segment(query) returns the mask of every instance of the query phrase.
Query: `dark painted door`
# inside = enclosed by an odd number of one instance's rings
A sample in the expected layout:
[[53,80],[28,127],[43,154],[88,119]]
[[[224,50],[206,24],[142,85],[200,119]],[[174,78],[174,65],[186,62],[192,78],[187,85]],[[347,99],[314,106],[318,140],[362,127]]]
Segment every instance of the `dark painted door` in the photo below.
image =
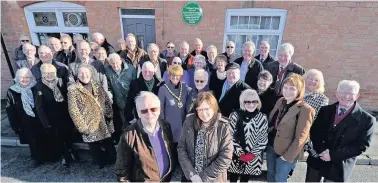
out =
[[125,38],[128,33],[133,33],[137,38],[137,45],[147,51],[147,45],[150,43],[156,43],[155,21],[155,19],[143,18],[142,18],[123,18],[122,20],[124,36]]

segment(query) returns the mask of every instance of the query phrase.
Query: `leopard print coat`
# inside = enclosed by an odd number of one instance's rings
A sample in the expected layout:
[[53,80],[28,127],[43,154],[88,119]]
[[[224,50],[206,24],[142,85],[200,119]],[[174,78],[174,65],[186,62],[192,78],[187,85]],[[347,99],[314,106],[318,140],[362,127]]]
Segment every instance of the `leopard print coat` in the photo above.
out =
[[94,82],[92,84],[92,88],[93,94],[83,87],[81,83],[77,82],[68,87],[68,101],[69,113],[76,127],[81,134],[84,142],[93,142],[102,140],[111,137],[111,135],[114,131],[114,127],[112,119],[113,118],[113,114],[111,102],[108,96],[104,90],[101,86]]

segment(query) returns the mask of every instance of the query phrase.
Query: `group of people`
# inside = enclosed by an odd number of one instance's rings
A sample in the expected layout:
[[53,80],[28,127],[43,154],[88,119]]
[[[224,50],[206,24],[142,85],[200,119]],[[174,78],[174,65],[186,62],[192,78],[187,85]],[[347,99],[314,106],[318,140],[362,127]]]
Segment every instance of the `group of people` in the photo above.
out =
[[115,50],[101,33],[93,33],[92,42],[88,42],[76,35],[75,45],[69,35],[63,34],[59,39],[50,37],[48,46],[40,45],[37,53],[28,36],[21,36],[21,45],[15,52],[17,70],[14,84],[8,90],[6,108],[11,126],[20,137],[21,143],[28,143],[34,164],[39,165],[47,161],[60,161],[65,166],[79,158],[72,145],[77,139],[88,143],[94,161],[100,168],[115,163],[117,180],[122,182],[163,181],[206,182],[247,181],[262,175],[263,154],[266,150],[267,178],[268,182],[287,182],[304,150],[308,152],[306,182],[331,181],[348,181],[358,156],[363,153],[370,145],[376,121],[374,117],[362,109],[358,102],[360,85],[357,81],[341,80],[335,92],[338,101],[332,105],[324,94],[324,79],[321,71],[314,69],[306,70],[293,61],[294,48],[289,42],[278,46],[276,61],[270,53],[270,41],[262,41],[259,47],[259,54],[255,57],[255,43],[245,42],[242,47],[242,55],[235,54],[235,42],[228,41],[224,53],[219,54],[215,45],[209,45],[205,52],[201,39],[195,39],[192,53],[187,42],[181,42],[176,52],[174,42],[168,42],[165,50],[161,52],[156,44],[150,43],[146,51],[138,47],[135,35],[129,33],[124,40],[119,40],[119,52]]

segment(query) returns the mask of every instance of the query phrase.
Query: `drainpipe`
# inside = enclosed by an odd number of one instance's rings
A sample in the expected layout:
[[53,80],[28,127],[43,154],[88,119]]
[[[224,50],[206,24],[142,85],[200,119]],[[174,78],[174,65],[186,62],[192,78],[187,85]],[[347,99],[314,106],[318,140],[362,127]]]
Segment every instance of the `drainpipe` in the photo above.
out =
[[4,54],[9,68],[12,78],[16,77],[15,76],[15,74],[13,68],[13,67],[10,60],[7,49],[4,42],[3,35],[1,32],[1,44],[3,51]]

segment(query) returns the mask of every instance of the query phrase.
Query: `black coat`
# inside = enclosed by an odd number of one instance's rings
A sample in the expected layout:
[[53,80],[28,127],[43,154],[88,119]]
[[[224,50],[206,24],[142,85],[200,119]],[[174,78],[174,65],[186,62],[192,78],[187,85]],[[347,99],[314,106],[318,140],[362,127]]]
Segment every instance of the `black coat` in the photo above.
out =
[[240,96],[242,92],[246,89],[251,89],[251,87],[241,80],[239,80],[234,84],[219,102],[219,107],[222,114],[222,116],[229,117],[232,112],[240,108],[239,99]]
[[116,52],[113,46],[109,43],[108,42],[106,38],[103,43],[101,44],[103,45],[99,45],[99,47],[103,47],[105,50],[108,56],[110,55],[108,54],[116,53]]
[[278,98],[275,93],[274,89],[273,89],[269,87],[266,91],[259,95],[262,106],[260,109],[260,111],[268,116],[274,107],[278,99]]
[[216,71],[212,73],[210,77],[209,84],[209,89],[213,91],[215,98],[216,96],[217,101],[219,101],[220,95],[221,97],[222,89],[223,85],[226,80],[226,78],[222,80],[220,80],[217,76]]
[[[203,50],[201,51],[201,55],[205,57],[205,60],[208,60],[207,52]],[[196,56],[196,53],[194,49],[190,54],[193,56]]]
[[[54,60],[52,61],[52,65],[54,65],[57,71],[57,77],[62,79],[64,82],[68,82],[68,69],[67,65],[63,64]],[[42,76],[41,73],[41,69],[40,71],[41,66],[43,63],[44,62],[40,61],[38,63],[34,65],[31,69],[31,71],[33,75],[37,81],[40,81]]]
[[[128,122],[134,119],[134,118],[137,119],[139,118],[137,113],[136,110],[135,97],[142,91],[148,91],[148,89],[144,81],[144,80],[143,76],[140,77],[131,81],[130,88],[128,95],[125,109],[125,113],[126,121]],[[157,95],[158,95],[159,87],[165,82],[163,82],[154,76],[154,82],[153,87],[151,92],[152,92]]]
[[273,57],[268,53],[268,54],[267,58],[263,61],[261,61],[260,59],[260,55],[259,55],[254,58],[260,60],[260,62],[262,63],[264,69],[267,70],[268,70],[268,65],[273,62],[275,61]]
[[[256,90],[258,89],[257,84],[258,78],[258,74],[263,70],[263,66],[259,60],[255,59],[254,61],[249,64],[247,73],[246,74],[244,82],[250,86],[251,88]],[[242,57],[239,58],[234,61],[241,66],[242,63],[244,59]]]
[[227,52],[223,52],[225,53],[221,53],[226,56],[228,60],[227,59],[228,63],[229,63],[233,62],[240,57],[242,56],[234,52],[230,57],[229,55],[228,57]]
[[73,48],[72,46],[70,50],[70,51],[67,52],[67,53],[63,50],[60,51],[56,53],[54,60],[55,58],[55,60],[68,66],[71,63],[76,61],[76,52]]
[[271,86],[275,89],[277,95],[280,95],[282,87],[282,81],[284,81],[291,73],[295,73],[300,75],[304,75],[305,73],[305,72],[304,68],[297,64],[293,62],[292,62],[286,67],[281,79],[282,80],[277,81],[277,77],[279,72],[279,62],[277,61],[273,62],[271,62],[268,66],[268,71],[272,74],[273,80],[273,82]]
[[358,156],[367,150],[371,143],[375,127],[376,119],[371,115],[362,109],[358,103],[355,103],[354,109],[334,128],[334,120],[338,104],[338,103],[321,107],[317,117],[312,126],[310,132],[310,138],[313,144],[314,150],[319,154],[323,152],[324,150],[329,149],[331,161],[327,162],[323,161],[319,158],[315,158],[310,155],[307,160],[308,166],[320,171],[321,176],[322,176],[329,180],[337,182],[342,181],[342,182],[347,181],[351,175]]

